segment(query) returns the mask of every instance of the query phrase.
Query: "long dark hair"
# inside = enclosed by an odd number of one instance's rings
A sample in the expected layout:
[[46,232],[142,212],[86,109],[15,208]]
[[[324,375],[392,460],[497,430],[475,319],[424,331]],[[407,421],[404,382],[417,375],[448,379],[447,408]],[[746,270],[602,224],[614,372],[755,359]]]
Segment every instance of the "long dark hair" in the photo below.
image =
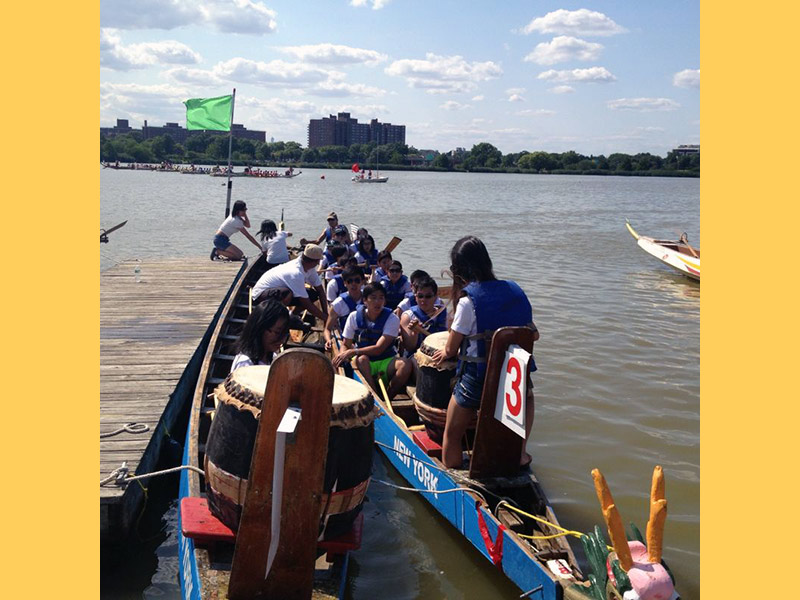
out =
[[235,217],[239,211],[247,209],[246,202],[239,200],[238,200],[234,202],[232,210],[231,215]]
[[[367,235],[358,239],[357,244],[357,248],[360,253],[367,258],[371,258],[376,252],[375,243],[373,238],[371,235]],[[363,244],[366,240],[372,243],[372,250],[368,255],[363,248]]]
[[277,231],[277,227],[274,221],[270,219],[266,219],[262,221],[260,229],[258,233],[260,235],[262,242],[267,239],[271,239],[276,236]]
[[253,312],[249,315],[235,346],[235,352],[245,354],[255,363],[266,358],[262,340],[264,332],[273,327],[279,320],[284,320],[288,329],[289,314],[287,308],[281,303],[272,299],[268,299],[253,307]]
[[451,259],[450,271],[453,277],[453,298],[456,302],[466,284],[475,281],[489,281],[496,280],[491,259],[485,246],[481,240],[474,236],[465,236],[455,243],[450,253]]

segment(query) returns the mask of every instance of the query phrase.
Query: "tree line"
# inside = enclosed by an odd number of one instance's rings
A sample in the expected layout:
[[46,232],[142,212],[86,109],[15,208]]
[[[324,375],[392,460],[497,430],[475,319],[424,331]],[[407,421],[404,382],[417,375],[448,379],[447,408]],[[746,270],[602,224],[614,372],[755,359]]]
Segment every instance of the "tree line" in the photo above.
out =
[[[540,151],[527,151],[505,154],[488,142],[476,143],[471,150],[436,153],[431,163],[420,166],[410,166],[408,157],[421,154],[415,147],[399,143],[379,145],[374,143],[304,148],[299,142],[264,142],[233,137],[231,162],[236,165],[269,166],[291,165],[310,168],[350,168],[355,162],[364,168],[373,168],[377,165],[386,170],[415,170],[571,174],[685,176],[700,176],[700,154],[681,154],[671,151],[664,157],[648,153],[597,155],[583,155],[574,151],[555,153]],[[167,134],[145,139],[140,131],[123,135],[109,136],[101,135],[100,144],[101,161],[152,163],[167,161],[175,163],[226,164],[228,155],[228,136],[203,132],[193,135],[182,144],[176,142]]]

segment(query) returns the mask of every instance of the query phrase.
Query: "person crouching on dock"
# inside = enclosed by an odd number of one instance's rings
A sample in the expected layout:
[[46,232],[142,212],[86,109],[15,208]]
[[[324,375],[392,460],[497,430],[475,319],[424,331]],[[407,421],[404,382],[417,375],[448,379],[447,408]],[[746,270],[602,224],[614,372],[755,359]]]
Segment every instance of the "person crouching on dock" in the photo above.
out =
[[243,256],[243,251],[239,248],[231,243],[230,238],[236,231],[240,232],[262,251],[261,245],[247,230],[250,226],[249,218],[247,215],[247,207],[245,201],[235,201],[233,207],[231,214],[222,223],[216,233],[213,243],[214,247],[211,253],[211,259],[214,260],[221,257],[236,261],[242,260]]
[[345,324],[343,335],[345,349],[335,357],[332,365],[336,368],[355,357],[359,373],[373,390],[378,390],[377,379],[381,378],[388,386],[387,394],[390,400],[403,389],[413,370],[412,362],[397,356],[395,341],[398,335],[400,325],[399,318],[389,309],[385,307],[385,291],[379,283],[372,283],[365,286],[362,292],[363,304],[350,313]]
[[[502,327],[511,326],[530,327],[534,332],[534,342],[540,338],[533,321],[531,305],[523,290],[513,281],[498,280],[493,273],[492,262],[482,241],[475,236],[466,236],[457,241],[451,251],[451,270],[453,277],[453,298],[459,298],[450,332],[444,350],[437,350],[432,358],[438,363],[457,355],[461,362],[458,379],[448,406],[442,449],[442,462],[449,468],[462,468],[462,438],[476,410],[480,408],[486,369],[487,352],[492,332]],[[529,375],[526,405],[526,440],[532,427],[534,415],[533,387]],[[521,466],[527,465],[531,459],[524,448],[520,461]],[[531,355],[529,371],[537,370]]]

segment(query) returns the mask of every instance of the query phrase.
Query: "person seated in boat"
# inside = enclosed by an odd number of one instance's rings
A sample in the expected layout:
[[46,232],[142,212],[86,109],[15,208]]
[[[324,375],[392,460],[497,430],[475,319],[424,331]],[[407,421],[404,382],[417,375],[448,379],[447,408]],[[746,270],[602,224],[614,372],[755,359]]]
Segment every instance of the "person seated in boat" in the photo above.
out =
[[389,267],[387,275],[381,278],[380,282],[384,287],[386,291],[386,305],[389,309],[394,311],[406,294],[412,291],[411,285],[407,276],[403,275],[402,270],[402,264],[397,260],[393,260]]
[[[416,296],[417,288],[419,282],[430,277],[430,275],[424,270],[417,269],[409,275],[409,280],[411,285],[412,291],[407,293],[403,299],[400,302],[394,312],[399,316],[417,304]],[[438,307],[443,303],[438,296],[435,299],[434,304]]]
[[372,173],[371,168],[368,173],[368,179],[372,179]]
[[267,264],[270,268],[274,266],[288,262],[290,258],[288,253],[287,240],[293,234],[285,231],[279,231],[274,221],[269,219],[264,219],[261,224],[258,234],[261,240],[262,250],[266,255]]
[[438,285],[432,278],[426,277],[417,281],[415,292],[416,304],[401,314],[400,326],[402,345],[408,356],[412,356],[421,345],[425,336],[438,332],[447,331],[447,316],[446,309],[435,304],[438,292]]
[[[322,249],[318,246],[310,244],[305,247],[302,255],[295,259],[277,266],[264,272],[252,289],[251,296],[254,302],[259,302],[268,291],[276,288],[289,289],[293,295],[292,305],[305,309],[323,322],[327,319],[327,302],[322,284],[316,269],[322,259]],[[306,288],[307,281],[313,287],[312,291]],[[315,303],[318,298],[320,307]]]
[[332,211],[327,217],[327,221],[328,225],[316,239],[317,240],[306,240],[305,238],[301,238],[300,243],[303,245],[310,243],[317,245],[324,241],[329,244],[333,239],[333,231],[338,225],[338,217],[336,213]]
[[384,277],[388,276],[388,270],[392,262],[392,257],[391,252],[384,250],[378,253],[377,260],[377,267],[375,267],[371,278],[371,282],[379,282]]
[[344,275],[344,270],[349,266],[357,266],[355,257],[348,257],[344,255],[338,259],[336,266],[336,270],[328,270],[326,273],[326,297],[330,303],[347,290],[343,279]]
[[397,356],[395,342],[399,332],[399,318],[385,307],[385,291],[380,283],[372,283],[365,286],[362,292],[362,305],[348,315],[343,333],[344,345],[345,349],[335,357],[333,363],[335,369],[354,358],[360,374],[373,390],[378,391],[377,379],[382,379],[387,386],[387,394],[390,400],[404,388],[413,370],[412,362]]
[[222,257],[235,261],[242,260],[243,256],[243,251],[231,243],[230,238],[235,232],[239,231],[246,237],[262,252],[261,244],[246,230],[250,227],[250,222],[247,213],[247,207],[244,201],[239,200],[234,202],[233,209],[230,215],[225,219],[216,232],[213,243],[214,247],[211,253],[212,260]]
[[235,344],[236,355],[233,360],[231,372],[243,366],[258,365],[269,365],[280,348],[285,343],[289,333],[289,312],[282,302],[270,298],[254,306],[244,325],[240,335]]
[[[350,250],[352,255],[354,255],[358,252],[358,248],[357,243],[364,238],[369,234],[366,228],[361,227],[357,229],[356,234],[356,238],[350,246]],[[373,242],[374,245],[374,239]]]
[[371,235],[368,234],[355,243],[357,250],[354,256],[362,267],[362,268],[371,270],[372,268],[377,267],[378,261],[378,252],[375,247],[375,242]]
[[[330,351],[336,331],[343,332],[347,318],[362,302],[362,287],[364,283],[363,269],[354,264],[347,266],[341,276],[345,290],[330,303],[329,315],[323,333],[325,341],[325,350]],[[329,288],[335,284],[331,281]]]
[[338,225],[333,232],[333,242],[341,244],[346,248],[349,257],[351,254],[350,250],[351,241],[350,237],[349,232],[347,227],[343,225]]
[[[442,462],[449,468],[462,468],[462,438],[476,410],[480,408],[483,384],[485,379],[488,341],[495,330],[505,326],[527,326],[534,330],[534,341],[540,338],[533,320],[531,305],[523,290],[513,281],[499,280],[495,276],[491,259],[482,241],[475,236],[467,236],[457,241],[451,251],[451,270],[453,278],[453,298],[458,300],[449,335],[444,349],[435,351],[433,358],[436,363],[459,355],[460,364],[458,379],[448,406],[442,449]],[[532,355],[529,366],[526,407],[526,440],[532,427],[534,414],[534,398],[530,372],[537,370]],[[523,447],[520,465],[526,465],[532,460]]]
[[338,268],[340,259],[344,258],[345,259],[350,257],[346,247],[342,244],[338,242],[331,242],[323,251],[323,258],[320,264],[320,270],[326,273],[326,279],[329,279],[334,276],[327,277],[327,275],[333,272],[336,274],[341,272],[341,268]]

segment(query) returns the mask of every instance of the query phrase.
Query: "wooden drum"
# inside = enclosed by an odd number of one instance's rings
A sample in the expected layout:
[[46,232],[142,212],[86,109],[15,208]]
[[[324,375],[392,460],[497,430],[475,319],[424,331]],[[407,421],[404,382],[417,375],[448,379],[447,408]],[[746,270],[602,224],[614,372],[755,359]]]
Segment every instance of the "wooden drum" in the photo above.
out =
[[[213,514],[235,532],[238,526],[246,494],[250,465],[266,384],[269,374],[269,366],[243,366],[227,376],[214,392],[218,407],[209,431],[205,459],[206,488],[209,506]],[[373,398],[363,384],[336,374],[335,380],[324,482],[320,531],[325,540],[346,533],[361,510],[371,474],[373,453],[375,408]]]
[[425,337],[420,347],[415,354],[415,358],[419,367],[416,390],[414,398],[415,407],[425,427],[429,437],[436,442],[441,443],[444,427],[447,408],[451,396],[453,381],[456,374],[457,361],[453,359],[434,365],[432,356],[438,350],[443,350],[449,335],[447,331],[431,334]]

